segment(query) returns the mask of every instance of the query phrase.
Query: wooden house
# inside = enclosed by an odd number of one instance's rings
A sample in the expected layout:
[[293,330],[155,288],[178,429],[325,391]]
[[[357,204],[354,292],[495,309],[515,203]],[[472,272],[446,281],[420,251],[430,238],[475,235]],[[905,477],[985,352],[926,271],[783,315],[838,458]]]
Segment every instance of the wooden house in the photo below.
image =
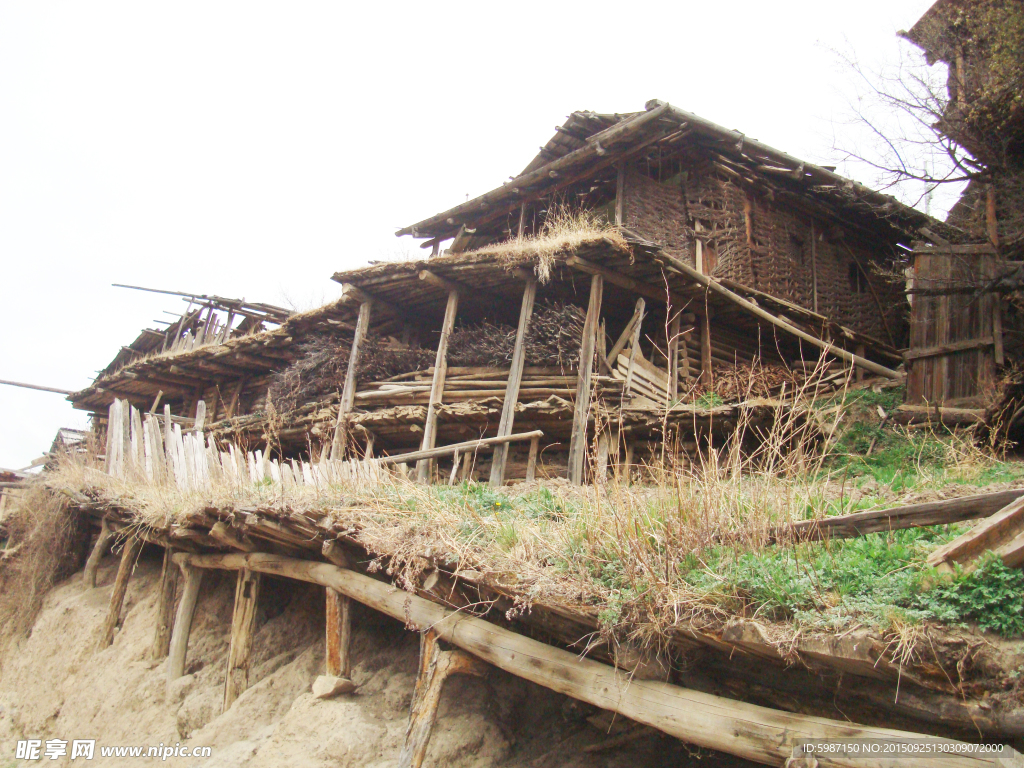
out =
[[907,329],[903,285],[888,276],[901,271],[917,229],[936,222],[884,195],[657,100],[640,113],[618,115],[574,112],[521,174],[494,190],[398,232],[421,238],[432,251],[421,260],[378,263],[333,275],[344,287],[342,299],[315,311],[282,319],[278,329],[225,336],[143,358],[106,373],[71,401],[102,416],[115,395],[147,408],[162,390],[171,419],[196,419],[199,400],[218,434],[288,455],[315,453],[395,454],[482,439],[508,440],[521,431],[544,433],[528,445],[503,442],[491,454],[418,463],[420,478],[454,479],[458,472],[499,483],[511,478],[566,475],[573,480],[675,456],[743,425],[774,418],[813,377],[815,389],[866,376],[896,377]]

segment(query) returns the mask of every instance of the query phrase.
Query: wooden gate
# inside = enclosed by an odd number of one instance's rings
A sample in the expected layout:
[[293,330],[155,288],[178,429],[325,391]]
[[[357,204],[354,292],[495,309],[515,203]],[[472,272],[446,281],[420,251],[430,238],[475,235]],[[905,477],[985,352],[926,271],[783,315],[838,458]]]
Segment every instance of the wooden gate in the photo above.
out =
[[1002,362],[1002,346],[1000,305],[996,294],[982,290],[995,275],[996,255],[990,245],[944,245],[915,248],[912,284],[909,290],[911,305],[910,349],[905,355],[908,372],[906,403],[967,407],[984,405],[986,392],[994,382],[996,364]]

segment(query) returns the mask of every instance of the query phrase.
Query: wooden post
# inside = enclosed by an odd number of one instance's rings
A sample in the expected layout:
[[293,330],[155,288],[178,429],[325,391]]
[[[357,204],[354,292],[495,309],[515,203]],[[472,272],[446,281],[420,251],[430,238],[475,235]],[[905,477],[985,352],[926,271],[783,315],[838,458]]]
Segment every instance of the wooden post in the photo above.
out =
[[351,599],[332,589],[326,588],[326,675],[338,678],[349,678],[351,669],[350,653],[351,641]]
[[372,301],[363,301],[360,305],[349,358],[347,371],[337,417],[331,452],[331,460],[343,460],[347,444],[347,430],[345,421],[347,414],[353,405],[357,381],[357,371],[361,346],[367,334],[371,316]]
[[583,483],[585,460],[587,449],[587,429],[589,418],[591,394],[591,385],[596,342],[596,335],[602,303],[603,279],[601,275],[593,275],[591,279],[589,302],[581,345],[573,424],[572,428],[569,451],[569,481],[578,485]]
[[607,429],[601,432],[598,438],[596,465],[596,480],[599,484],[606,482],[607,476],[610,444],[609,433]]
[[710,317],[709,319],[710,308],[708,307],[704,313],[697,317],[700,328],[701,354],[701,383],[708,387],[713,386],[712,357],[711,339],[710,328]]
[[[858,383],[862,382],[864,377],[864,369],[859,366],[855,366],[855,381]],[[865,345],[861,344],[855,347],[855,352],[858,357],[864,357],[866,353],[866,349]]]
[[625,177],[626,173],[625,164],[620,164],[617,169],[616,186],[615,211],[615,225],[620,227],[624,225],[624,215]]
[[168,546],[164,552],[156,620],[151,656],[155,660],[160,660],[168,656],[174,617],[175,599],[177,590],[178,570],[173,561],[174,550]]
[[[498,430],[498,436],[507,436],[512,433],[514,418],[525,362],[525,340],[536,297],[537,279],[531,278],[526,280],[512,358]],[[499,444],[494,451],[489,482],[492,487],[503,486],[505,469],[509,448],[508,444]]]
[[[668,357],[667,373],[668,377],[668,397],[670,405],[678,400],[679,368],[680,328],[680,313],[676,312],[670,319],[668,329],[668,341],[667,345]],[[667,311],[672,314],[672,306],[668,305]]]
[[1001,365],[1005,364],[1001,307],[1001,297],[998,293],[994,293],[992,297],[993,306],[992,317],[994,348],[994,360],[996,365]]
[[238,571],[225,683],[223,710],[227,710],[238,696],[248,688],[251,653],[255,623],[256,610],[261,578],[261,574],[252,572],[247,568]]
[[92,551],[89,556],[83,572],[83,581],[86,586],[93,589],[96,585],[97,572],[99,565],[109,543],[110,538],[114,532],[111,527],[110,520],[105,516],[101,522],[101,529]]
[[98,646],[100,650],[110,646],[113,640],[130,576],[143,543],[142,538],[132,533],[124,543],[120,563],[110,599],[108,614],[103,629]]
[[[443,402],[444,391],[447,368],[447,355],[448,341],[453,329],[460,296],[456,290],[449,290],[446,309],[435,359],[435,366],[422,442],[421,450],[429,450],[435,448],[437,427],[437,406]],[[430,478],[432,459],[422,459],[417,464],[417,482],[428,482]]]
[[404,744],[398,760],[398,768],[421,768],[426,754],[444,683],[449,675],[462,673],[481,676],[486,673],[486,665],[463,651],[444,651],[440,649],[437,634],[432,630],[428,630],[421,635],[419,667]]
[[539,449],[539,438],[534,437],[530,442],[530,446],[526,472],[526,481],[531,482],[535,480]]
[[814,219],[811,219],[811,267],[812,289],[812,308],[815,313],[819,312],[818,299],[817,256],[817,233]]
[[175,618],[168,654],[167,671],[168,683],[184,675],[188,641],[194,616],[203,575],[202,569],[183,564],[184,583]]

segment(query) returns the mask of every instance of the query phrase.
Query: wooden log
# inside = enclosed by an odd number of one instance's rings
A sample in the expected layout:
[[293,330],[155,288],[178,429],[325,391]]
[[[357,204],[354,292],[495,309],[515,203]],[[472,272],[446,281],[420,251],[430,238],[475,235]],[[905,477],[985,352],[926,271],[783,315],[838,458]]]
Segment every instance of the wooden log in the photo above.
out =
[[351,669],[350,649],[351,645],[351,599],[327,587],[326,592],[326,675],[338,678],[349,678]]
[[671,318],[668,330],[668,363],[667,367],[668,381],[667,395],[670,402],[674,402],[678,399],[679,371],[680,323],[680,317],[678,312]]
[[161,660],[168,655],[174,619],[175,602],[179,571],[173,560],[174,548],[165,547],[160,581],[159,594],[151,656],[155,660]]
[[[540,642],[462,612],[450,610],[417,595],[395,589],[391,584],[331,565],[266,554],[192,555],[177,554],[174,561],[200,567],[234,570],[245,567],[255,571],[327,586],[404,623],[407,627],[434,630],[438,637],[501,669],[545,687],[650,726],[695,745],[725,752],[769,766],[784,766],[799,740],[882,739],[904,742],[924,738],[920,734],[837,721],[758,706],[657,681],[637,679],[610,666]],[[938,739],[951,750],[929,758],[929,768],[997,768],[994,759],[957,753],[957,741]],[[893,768],[892,759],[877,760],[860,756],[832,756],[831,765],[840,768]]]
[[487,669],[476,659],[460,651],[444,651],[440,649],[437,634],[430,629],[421,634],[419,665],[405,741],[398,760],[398,768],[421,768],[426,754],[444,683],[449,675],[458,673],[484,675]]
[[[421,446],[422,452],[435,448],[437,429],[437,407],[442,403],[444,392],[447,367],[447,354],[448,342],[454,326],[459,300],[459,293],[453,290],[448,293],[447,304],[435,358],[434,372]],[[417,482],[428,482],[431,474],[432,460],[428,458],[420,460],[417,464]]]
[[209,530],[209,536],[216,541],[230,548],[246,552],[251,552],[256,550],[256,546],[242,535],[222,521],[214,524]]
[[227,710],[236,698],[248,688],[252,646],[258,597],[262,574],[252,572],[248,569],[242,569],[238,572],[225,682],[223,710]]
[[83,582],[88,587],[93,589],[96,585],[97,571],[110,540],[114,532],[109,517],[105,515],[101,521],[101,528],[94,546],[87,560],[83,573]]
[[730,290],[718,281],[701,274],[677,258],[663,252],[658,252],[657,258],[679,272],[691,278],[703,286],[727,298],[752,314],[776,326],[824,351],[849,363],[861,366],[877,375],[892,379],[901,377],[898,372],[864,358],[860,357],[804,331],[772,314]]
[[529,452],[526,471],[526,481],[531,482],[535,480],[539,449],[539,437],[533,437],[530,442]]
[[99,651],[106,648],[112,644],[131,573],[134,569],[135,564],[143,543],[142,537],[131,533],[123,545],[121,559],[111,595],[108,612],[101,634],[98,646]]
[[438,458],[444,456],[452,455],[456,452],[473,451],[483,447],[504,443],[528,440],[534,437],[543,437],[543,433],[540,429],[534,431],[501,437],[492,437],[458,443],[425,451],[418,451],[392,456],[384,456],[373,460],[385,466],[404,464],[426,458]]
[[1024,498],[1017,498],[975,527],[930,553],[926,561],[929,566],[935,567],[957,563],[966,563],[977,558],[989,550],[1000,547],[1010,542],[1020,534],[1024,528]]
[[585,463],[587,448],[587,429],[589,418],[597,328],[599,324],[603,289],[603,277],[599,275],[592,275],[589,300],[581,345],[572,430],[570,440],[568,465],[570,482],[579,485],[583,484]]
[[[525,362],[525,343],[537,291],[537,279],[531,279],[526,281],[521,305],[521,309],[511,363],[498,430],[498,436],[510,436],[513,428],[515,409],[518,400]],[[489,481],[490,486],[499,487],[503,484],[508,452],[508,443],[497,445],[494,450]]]
[[700,328],[700,359],[701,369],[700,380],[703,385],[707,387],[713,386],[712,353],[710,318],[706,314],[699,318]]
[[932,423],[940,423],[947,426],[967,426],[984,422],[986,413],[984,409],[950,408],[939,406],[923,406],[900,404],[891,415],[892,420],[901,424]]
[[372,301],[366,300],[360,304],[352,345],[350,351],[345,381],[339,407],[331,449],[331,457],[336,460],[343,460],[347,445],[347,434],[345,419],[353,404],[357,383],[357,371],[361,346],[366,336],[370,321]]
[[1024,489],[1015,489],[995,493],[975,495],[952,499],[825,518],[821,520],[799,521],[777,532],[781,535],[785,531],[801,540],[811,541],[826,538],[849,538],[878,532],[936,525],[950,524],[967,520],[988,517],[1024,495]]
[[203,575],[202,569],[181,562],[177,553],[171,558],[180,565],[184,574],[184,583],[176,614],[168,653],[167,678],[170,682],[184,675],[188,641],[194,616]]

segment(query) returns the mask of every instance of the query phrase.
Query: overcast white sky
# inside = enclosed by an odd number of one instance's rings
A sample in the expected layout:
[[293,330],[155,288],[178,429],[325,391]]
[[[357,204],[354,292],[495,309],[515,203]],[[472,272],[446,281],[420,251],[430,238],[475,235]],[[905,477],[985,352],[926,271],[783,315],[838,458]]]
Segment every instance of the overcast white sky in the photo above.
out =
[[[651,98],[663,99],[809,161],[833,163],[833,121],[847,112],[840,88],[848,78],[829,49],[851,46],[866,63],[892,58],[899,44],[894,32],[912,25],[932,0],[787,1],[576,3],[528,0],[502,5],[481,2],[353,3],[325,2],[105,2],[97,0],[0,0],[0,378],[78,389],[165,309],[181,311],[179,300],[111,288],[113,281],[309,307],[339,294],[330,274],[415,247],[413,240],[394,238],[393,231],[489,189],[523,168],[571,110],[637,111]],[[86,418],[57,395],[0,386],[0,467],[22,467],[47,447],[59,426],[86,426]],[[871,174],[845,169],[869,184]]]

